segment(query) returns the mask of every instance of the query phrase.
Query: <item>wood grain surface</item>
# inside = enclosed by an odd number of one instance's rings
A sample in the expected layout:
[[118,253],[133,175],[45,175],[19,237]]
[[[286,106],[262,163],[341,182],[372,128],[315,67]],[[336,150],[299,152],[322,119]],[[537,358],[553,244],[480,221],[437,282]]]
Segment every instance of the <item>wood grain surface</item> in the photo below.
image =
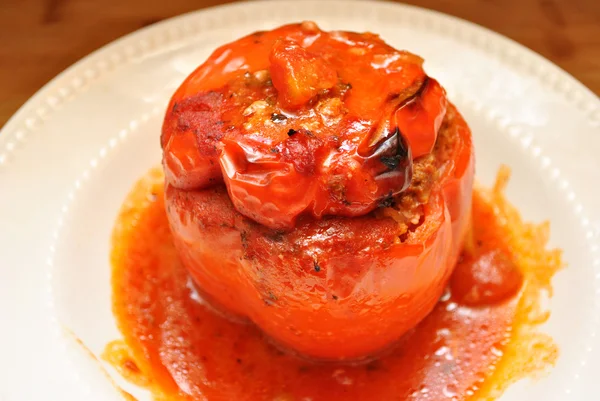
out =
[[[0,127],[32,95],[48,81],[64,69],[92,51],[126,34],[153,23],[182,13],[232,1],[202,0],[0,0]],[[543,55],[573,75],[596,93],[600,95],[600,0],[408,0],[403,2],[444,12],[482,25],[509,37]]]

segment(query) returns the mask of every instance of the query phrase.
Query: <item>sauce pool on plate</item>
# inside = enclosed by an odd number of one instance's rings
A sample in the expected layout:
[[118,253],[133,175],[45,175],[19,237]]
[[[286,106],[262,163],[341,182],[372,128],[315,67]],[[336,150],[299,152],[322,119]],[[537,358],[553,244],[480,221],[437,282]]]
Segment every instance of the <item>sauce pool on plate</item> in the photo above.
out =
[[127,379],[150,390],[158,400],[322,401],[351,400],[440,400],[495,399],[508,384],[533,373],[541,373],[557,359],[557,348],[549,337],[535,331],[535,326],[549,317],[538,304],[540,293],[551,290],[550,279],[561,266],[560,251],[546,249],[548,225],[535,225],[522,222],[517,212],[501,195],[509,174],[503,169],[493,190],[477,189],[473,196],[472,229],[448,288],[430,315],[378,358],[365,363],[353,365],[314,363],[282,351],[270,343],[254,325],[229,321],[202,300],[175,249],[165,211],[163,188],[164,178],[160,169],[153,169],[136,184],[125,201],[114,229],[112,259],[113,310],[124,339],[109,343],[103,356]]

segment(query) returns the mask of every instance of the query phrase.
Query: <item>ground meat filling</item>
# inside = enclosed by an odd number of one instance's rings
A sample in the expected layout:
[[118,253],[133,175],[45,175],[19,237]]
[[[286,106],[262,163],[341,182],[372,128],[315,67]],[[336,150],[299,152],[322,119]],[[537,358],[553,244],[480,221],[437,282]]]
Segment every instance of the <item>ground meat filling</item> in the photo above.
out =
[[405,240],[409,232],[413,232],[424,221],[424,207],[429,201],[431,191],[439,178],[440,174],[449,163],[450,156],[454,148],[457,138],[453,121],[455,114],[454,108],[450,107],[447,112],[439,131],[434,148],[431,153],[420,157],[413,161],[413,175],[409,187],[399,195],[386,199],[380,204],[380,208],[374,212],[374,216],[392,218],[399,223],[399,236],[401,240]]

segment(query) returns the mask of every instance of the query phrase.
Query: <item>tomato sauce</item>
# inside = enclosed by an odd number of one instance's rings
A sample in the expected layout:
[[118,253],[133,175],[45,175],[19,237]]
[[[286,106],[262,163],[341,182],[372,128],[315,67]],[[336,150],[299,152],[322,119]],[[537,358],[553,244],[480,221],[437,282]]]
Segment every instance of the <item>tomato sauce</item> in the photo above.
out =
[[561,265],[560,252],[545,250],[548,227],[523,223],[514,209],[504,199],[502,193],[507,174],[501,175],[493,191],[478,189],[473,196],[473,228],[455,272],[461,280],[453,279],[432,313],[379,358],[357,365],[319,364],[293,356],[271,344],[255,326],[231,321],[219,314],[201,298],[175,250],[164,207],[162,171],[155,169],[137,183],[124,204],[113,234],[113,310],[124,339],[108,344],[104,357],[130,380],[151,390],[157,399],[171,400],[324,401],[349,400],[442,400],[493,399],[510,383],[528,374],[543,371],[555,362],[558,350],[550,338],[535,331],[535,326],[548,317],[537,302],[540,292],[550,290],[549,280]]

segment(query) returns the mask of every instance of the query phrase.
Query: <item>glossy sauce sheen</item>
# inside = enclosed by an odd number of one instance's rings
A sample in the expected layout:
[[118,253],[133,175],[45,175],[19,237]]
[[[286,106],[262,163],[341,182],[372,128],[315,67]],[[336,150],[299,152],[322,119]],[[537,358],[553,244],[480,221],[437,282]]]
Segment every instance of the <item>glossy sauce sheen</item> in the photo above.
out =
[[[463,400],[475,395],[483,399],[491,399],[510,382],[533,370],[540,370],[555,360],[557,351],[549,339],[532,334],[531,325],[545,320],[536,303],[541,289],[548,288],[550,278],[560,265],[559,253],[544,251],[547,229],[521,223],[516,212],[505,204],[501,194],[475,193],[473,203],[474,230],[456,270],[462,279],[447,291],[429,316],[400,340],[399,344],[379,359],[357,366],[315,364],[284,353],[268,343],[254,326],[234,323],[221,317],[205,304],[194,289],[191,278],[178,259],[164,211],[162,173],[154,171],[136,185],[125,204],[114,231],[113,268],[114,312],[127,345],[111,344],[105,356],[127,377],[150,388],[158,399],[277,401],[398,400]],[[511,370],[515,363],[520,368]]]
[[404,191],[411,182],[412,160],[431,153],[447,109],[445,91],[436,81],[425,74],[422,59],[408,52],[395,50],[373,34],[322,31],[313,23],[306,22],[255,33],[219,48],[195,71],[189,76],[173,96],[165,118],[161,141],[164,151],[163,162],[169,184],[180,189],[202,189],[225,183],[234,206],[240,213],[261,224],[276,229],[291,229],[299,215],[326,216],[361,216],[375,209],[380,201]]

